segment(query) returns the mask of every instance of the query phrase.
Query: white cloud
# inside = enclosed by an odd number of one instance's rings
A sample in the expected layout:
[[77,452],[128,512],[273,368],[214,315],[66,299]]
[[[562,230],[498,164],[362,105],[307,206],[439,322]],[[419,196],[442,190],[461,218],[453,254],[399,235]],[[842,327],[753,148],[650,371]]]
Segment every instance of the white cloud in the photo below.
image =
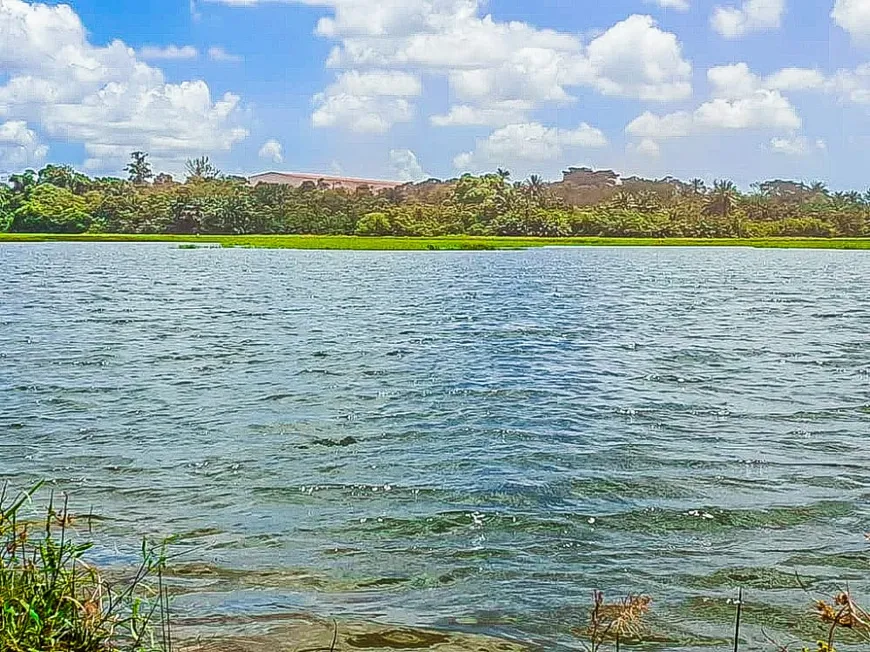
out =
[[145,46],[137,51],[138,56],[146,60],[173,60],[194,59],[198,57],[199,53],[195,47],[188,45],[184,46],[170,45],[164,46]]
[[208,85],[201,80],[167,84],[161,71],[141,61],[133,50],[118,40],[104,46],[91,45],[78,15],[67,5],[30,4],[19,0],[0,0],[0,68],[6,75],[6,83],[0,86],[0,118],[28,121],[33,129],[56,139],[84,144],[89,169],[104,169],[121,164],[135,148],[149,151],[155,164],[182,162],[187,157],[230,148],[248,134],[237,122],[240,97],[229,93],[213,101]]
[[786,92],[793,91],[802,91],[823,89],[827,83],[825,75],[816,69],[794,68],[785,68],[765,78],[759,76],[752,72],[746,63],[740,63],[715,67],[708,70],[707,76],[712,88],[713,96],[733,99],[750,96],[760,90],[774,90]]
[[662,102],[684,99],[691,96],[691,65],[683,58],[681,45],[674,34],[662,31],[651,17],[634,15],[617,24],[589,44],[586,54],[587,61],[580,66],[590,68],[593,74],[591,84],[605,95],[615,95]]
[[414,105],[408,100],[421,94],[422,86],[419,77],[405,72],[380,70],[367,72],[351,71],[339,75],[335,83],[314,98],[316,108],[312,116],[312,122],[315,127],[339,127],[362,133],[384,133],[396,123],[410,121],[414,114]]
[[854,70],[839,70],[826,82],[826,90],[838,96],[841,100],[859,104],[870,104],[870,62],[859,66]]
[[640,154],[651,157],[656,158],[660,156],[661,152],[659,144],[656,141],[649,138],[644,138],[633,148]]
[[752,72],[746,63],[740,63],[712,68],[707,72],[713,96],[728,99],[738,99],[752,96],[760,91],[766,90],[786,93],[790,92],[809,91],[821,92],[838,97],[841,101],[859,104],[870,104],[870,63],[863,64],[852,70],[842,69],[827,77],[819,70],[802,68],[785,68],[765,77],[761,77]]
[[662,8],[669,9],[675,9],[684,12],[689,10],[690,8],[689,0],[644,0],[649,4],[654,4]]
[[819,151],[825,151],[827,147],[825,140],[817,139],[814,143],[810,143],[806,138],[799,136],[793,136],[791,137],[775,137],[770,140],[770,149],[774,152],[791,156],[803,156],[814,150]]
[[471,170],[490,169],[494,166],[502,167],[517,162],[537,162],[558,160],[566,149],[583,148],[600,148],[607,145],[607,140],[602,132],[586,123],[582,123],[578,128],[570,130],[547,127],[537,122],[508,125],[492,132],[487,139],[478,140],[475,151],[460,154],[454,158],[454,166],[461,170]]
[[235,63],[243,61],[243,57],[227,52],[222,46],[214,46],[209,48],[208,53],[209,58],[214,61],[219,62]]
[[29,128],[24,121],[8,121],[0,124],[0,171],[7,172],[13,171],[28,165],[33,165],[44,159],[48,152],[48,147],[40,143],[37,133]]
[[[778,90],[758,89],[735,98],[718,97],[702,104],[693,112],[682,111],[660,116],[647,111],[628,124],[625,130],[627,134],[643,141],[650,141],[657,144],[663,141],[695,135],[738,130],[773,130],[791,132],[800,129],[802,122],[791,103]],[[653,150],[648,142],[644,149]]]
[[[691,96],[691,67],[676,36],[661,29],[650,16],[631,15],[585,45],[579,35],[539,28],[521,21],[503,22],[483,13],[486,0],[283,0],[328,8],[332,12],[318,22],[317,34],[337,42],[325,62],[331,67],[359,71],[406,71],[447,79],[453,104],[444,114],[430,118],[435,125],[488,125],[497,126],[528,121],[531,111],[546,104],[573,102],[573,87],[590,87],[606,95],[665,102]],[[264,4],[266,0],[214,0],[225,4],[242,5]],[[382,122],[366,120],[374,128],[387,128],[397,120],[390,117]],[[363,112],[374,103],[360,101],[358,93],[353,101]],[[325,103],[331,94],[328,89],[315,104]],[[404,108],[392,107],[391,114],[404,114]]]
[[491,126],[495,127],[514,123],[521,122],[533,107],[531,103],[523,101],[506,101],[492,104],[486,107],[478,107],[466,104],[451,106],[447,114],[431,116],[430,120],[433,125],[441,127],[452,126]]
[[786,9],[786,0],[744,0],[740,7],[716,7],[711,18],[711,24],[714,30],[726,38],[733,39],[755,32],[767,31],[779,28]]
[[668,140],[688,136],[695,129],[694,116],[688,112],[677,112],[661,116],[648,111],[633,120],[626,128],[626,133],[643,139],[654,140]]
[[408,149],[394,149],[389,152],[390,161],[391,165],[397,176],[398,180],[407,182],[424,180],[429,177],[423,169],[414,152]]
[[870,41],[870,0],[836,0],[831,16],[836,24],[845,30],[855,39],[861,41]]
[[278,164],[283,163],[284,159],[283,154],[283,147],[281,143],[274,139],[267,140],[260,149],[258,155],[262,159],[267,160]]
[[750,96],[734,100],[717,98],[701,105],[694,113],[695,124],[701,128],[733,130],[765,128],[795,130],[800,128],[802,122],[791,103],[779,91],[759,90]]
[[824,74],[817,70],[800,68],[785,68],[770,76],[766,80],[765,85],[770,88],[783,91],[800,91],[817,89],[822,88],[825,84],[825,78]]

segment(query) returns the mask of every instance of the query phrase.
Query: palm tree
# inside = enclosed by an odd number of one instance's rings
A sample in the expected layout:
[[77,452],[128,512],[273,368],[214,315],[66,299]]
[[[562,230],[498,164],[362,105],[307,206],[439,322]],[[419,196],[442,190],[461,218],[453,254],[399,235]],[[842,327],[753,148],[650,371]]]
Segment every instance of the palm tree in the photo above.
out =
[[735,203],[739,196],[739,193],[735,184],[729,180],[715,180],[714,185],[705,207],[705,212],[713,214],[717,214],[724,218],[728,218],[732,213]]
[[610,201],[613,208],[621,210],[633,210],[637,208],[638,204],[636,198],[631,192],[619,191],[613,195]]
[[496,174],[503,180],[507,181],[511,176],[511,172],[505,169],[499,168],[498,167]]
[[689,181],[689,186],[692,194],[697,195],[702,195],[706,193],[707,189],[705,181],[699,178],[694,178]]
[[848,201],[850,203],[856,206],[861,204],[863,201],[862,195],[856,191],[849,191],[845,193],[845,197]]
[[147,162],[148,154],[141,151],[135,151],[131,153],[131,161],[126,165],[124,169],[129,175],[129,180],[135,184],[145,184],[154,176],[150,164]]
[[189,178],[199,180],[210,180],[219,178],[222,172],[212,164],[208,156],[203,156],[198,158],[190,159],[186,162],[186,171]]
[[536,174],[532,174],[527,181],[524,186],[526,194],[530,200],[534,201],[539,204],[542,204],[545,197],[546,189],[546,185],[542,177]]
[[813,181],[809,188],[809,192],[812,197],[823,196],[828,196],[828,191],[827,187],[825,183],[821,181]]

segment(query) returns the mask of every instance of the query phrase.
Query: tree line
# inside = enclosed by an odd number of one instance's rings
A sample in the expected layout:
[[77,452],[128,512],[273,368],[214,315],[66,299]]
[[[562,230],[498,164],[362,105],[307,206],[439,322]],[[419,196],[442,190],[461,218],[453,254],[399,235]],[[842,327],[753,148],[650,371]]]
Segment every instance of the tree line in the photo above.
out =
[[353,234],[367,236],[430,236],[451,235],[659,237],[769,237],[786,236],[843,237],[870,236],[870,192],[831,192],[821,183],[776,180],[754,184],[749,192],[741,192],[731,181],[719,180],[709,187],[701,180],[620,178],[613,172],[571,168],[561,182],[547,183],[537,175],[515,182],[507,170],[443,181],[432,179],[376,193],[364,187],[352,192],[322,183],[307,183],[299,188],[272,184],[250,185],[245,178],[222,174],[206,157],[188,160],[183,184],[167,174],[154,174],[145,152],[134,152],[125,170],[128,178],[90,177],[67,166],[50,165],[11,176],[6,184],[0,184],[0,231],[43,233],[297,234]]

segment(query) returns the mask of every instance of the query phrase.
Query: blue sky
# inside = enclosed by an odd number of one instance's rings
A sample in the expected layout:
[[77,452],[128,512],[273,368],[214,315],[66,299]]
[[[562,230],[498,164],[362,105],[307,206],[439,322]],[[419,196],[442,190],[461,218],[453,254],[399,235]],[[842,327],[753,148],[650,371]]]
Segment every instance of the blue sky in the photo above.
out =
[[554,179],[568,165],[610,167],[629,175],[731,178],[744,186],[755,180],[781,177],[825,180],[834,188],[866,188],[870,183],[863,170],[870,137],[870,0],[464,0],[101,0],[37,3],[20,0],[0,0],[0,59],[0,173],[50,161],[70,163],[96,174],[119,174],[129,150],[149,150],[156,168],[179,174],[187,157],[207,154],[227,172],[246,174],[271,169],[342,173],[357,176],[412,179],[505,167],[519,177],[535,171]]

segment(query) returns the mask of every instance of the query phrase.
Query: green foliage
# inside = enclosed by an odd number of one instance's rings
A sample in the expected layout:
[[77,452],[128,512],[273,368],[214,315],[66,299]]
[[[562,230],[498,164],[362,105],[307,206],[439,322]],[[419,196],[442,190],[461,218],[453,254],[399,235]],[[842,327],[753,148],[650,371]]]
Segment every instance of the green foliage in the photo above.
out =
[[12,204],[13,200],[13,192],[6,186],[0,185],[0,233],[8,231],[11,225],[13,208]]
[[206,156],[187,162],[187,183],[177,183],[167,174],[153,175],[146,153],[134,152],[126,169],[130,179],[90,178],[66,166],[48,165],[37,173],[31,169],[10,178],[9,185],[0,188],[0,231],[40,233],[108,233],[242,236],[250,234],[396,236],[429,238],[458,235],[474,237],[743,238],[817,237],[821,239],[870,236],[870,193],[830,193],[823,184],[776,180],[755,184],[746,195],[728,180],[717,180],[710,189],[700,178],[685,183],[671,178],[652,180],[630,177],[619,183],[615,173],[574,170],[592,181],[547,183],[537,175],[513,183],[505,170],[446,181],[429,180],[374,194],[365,189],[353,192],[311,182],[299,188],[262,184],[252,188],[243,177],[223,176]]
[[40,184],[28,192],[25,199],[13,213],[9,230],[15,232],[80,233],[88,230],[93,219],[91,214],[100,198],[96,195],[77,195],[67,189],[50,184]]
[[27,522],[20,512],[29,501],[32,491],[9,501],[5,487],[0,495],[0,649],[10,652],[155,652],[171,648],[167,635],[157,641],[152,624],[166,613],[168,603],[161,581],[155,591],[145,585],[146,578],[155,572],[162,578],[163,556],[148,550],[143,544],[143,561],[131,579],[125,583],[107,583],[85,559],[91,544],[77,541],[72,530],[75,520],[66,507],[57,512],[50,503],[42,522]]
[[382,212],[373,212],[365,215],[358,221],[355,233],[362,236],[384,236],[389,235],[395,231],[388,216]]

